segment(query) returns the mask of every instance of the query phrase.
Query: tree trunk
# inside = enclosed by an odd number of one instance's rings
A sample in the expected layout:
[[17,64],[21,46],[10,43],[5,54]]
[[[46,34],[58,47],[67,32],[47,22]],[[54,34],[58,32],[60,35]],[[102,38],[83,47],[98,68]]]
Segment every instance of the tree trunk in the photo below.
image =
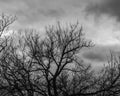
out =
[[27,96],[34,96],[34,92],[30,90],[27,92]]
[[53,86],[54,92],[54,96],[58,96],[57,88],[56,83],[56,77],[53,81]]

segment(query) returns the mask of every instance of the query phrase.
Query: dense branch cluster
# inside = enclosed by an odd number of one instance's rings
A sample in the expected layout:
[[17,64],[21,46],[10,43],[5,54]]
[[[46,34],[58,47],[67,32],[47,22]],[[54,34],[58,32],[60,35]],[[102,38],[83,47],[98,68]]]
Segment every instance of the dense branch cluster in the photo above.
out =
[[[40,35],[34,33],[34,30],[32,30],[32,34],[30,33],[29,33],[25,35],[20,39],[14,42],[14,38],[10,37],[3,38],[3,37],[0,38],[1,42],[0,43],[0,49],[1,47],[0,54],[0,96],[119,96],[120,94],[120,66],[119,57],[116,57],[111,54],[111,56],[110,61],[109,61],[107,66],[106,66],[98,73],[93,70],[91,66],[82,62],[79,56],[80,52],[83,48],[87,48],[92,46],[92,42],[85,39],[84,35],[82,32],[82,28],[78,26],[80,25],[78,23],[73,25],[71,24],[66,28],[61,27],[60,23],[58,23],[57,26],[51,26],[48,28],[46,28],[46,35],[45,37],[41,39]],[[4,31],[10,23],[11,25],[15,19],[16,18],[9,19],[12,17],[8,16],[4,15],[5,16],[1,16],[0,22],[1,30],[1,35],[4,34]]]

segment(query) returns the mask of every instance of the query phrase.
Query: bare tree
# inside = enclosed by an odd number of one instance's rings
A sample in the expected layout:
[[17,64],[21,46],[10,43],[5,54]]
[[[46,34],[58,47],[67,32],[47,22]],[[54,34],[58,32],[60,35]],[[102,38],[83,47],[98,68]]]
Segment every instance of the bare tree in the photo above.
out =
[[4,34],[6,32],[10,30],[8,30],[10,25],[16,20],[16,17],[11,15],[7,15],[3,13],[0,15],[0,52],[7,46],[7,42],[9,38],[10,37],[5,37]]
[[87,48],[93,46],[93,45],[90,41],[86,40],[82,31],[82,27],[79,27],[79,24],[70,24],[67,28],[63,27],[62,28],[59,22],[56,26],[51,26],[47,28],[46,29],[46,34],[47,35],[42,38],[41,37],[35,30],[25,30],[25,32],[30,32],[17,41],[17,43],[14,42],[14,39],[12,39],[7,43],[6,47],[2,49],[0,59],[0,86],[1,96],[56,96],[119,96],[120,94],[120,61],[119,63],[120,58],[113,56],[112,54],[107,66],[106,66],[98,73],[97,73],[93,70],[91,65],[85,64],[85,62],[81,60],[80,56],[79,58],[80,53],[83,48]]
[[[81,60],[79,57],[80,51],[83,48],[92,46],[92,45],[91,41],[89,41],[85,40],[84,35],[82,32],[82,28],[78,26],[78,23],[74,25],[71,25],[67,28],[62,28],[60,24],[58,23],[59,24],[55,27],[53,26],[49,27],[46,31],[47,35],[43,40],[40,39],[38,35],[33,36],[29,35],[26,39],[26,46],[27,44],[29,50],[28,52],[29,56],[33,59],[35,64],[36,64],[37,68],[36,70],[39,75],[40,78],[36,80],[40,83],[39,88],[42,89],[42,92],[49,96],[100,96],[107,96],[115,94],[119,94],[119,86],[118,88],[119,82],[119,59],[116,60],[112,55],[109,63],[108,61],[108,66],[104,67],[100,73],[96,73],[92,69],[90,65],[85,65]],[[117,83],[116,87],[113,85]]]
[[[83,66],[80,61],[80,58],[78,57],[80,50],[84,48],[85,47],[90,47],[92,43],[84,39],[84,35],[82,32],[82,28],[78,26],[78,23],[70,26],[69,28],[62,28],[58,22],[58,25],[55,27],[49,27],[46,31],[47,35],[43,41],[42,39],[39,43],[39,38],[38,36],[34,37],[28,36],[30,37],[26,38],[26,42],[28,46],[30,57],[34,59],[34,61],[37,65],[38,66],[37,70],[44,76],[41,77],[43,78],[38,81],[40,81],[43,79],[45,83],[45,85],[43,89],[46,89],[43,91],[46,91],[47,95],[52,96],[59,96],[61,93],[59,87],[59,81],[58,83],[60,77],[59,77],[63,72],[64,71],[73,71],[72,67],[69,66],[79,65],[82,69]],[[42,82],[43,84],[43,81]]]
[[[8,28],[16,19],[16,17],[11,15],[1,14],[0,17],[0,56],[4,55],[3,54],[3,50],[8,46],[9,36],[5,37],[7,36],[4,36],[4,33],[8,31],[9,31]],[[0,88],[2,91],[0,91],[1,95],[3,93],[4,95],[4,92],[2,92],[4,88]],[[2,80],[0,80],[0,87],[2,83]],[[1,74],[0,77],[1,79]],[[1,69],[1,68],[0,67],[0,69]]]

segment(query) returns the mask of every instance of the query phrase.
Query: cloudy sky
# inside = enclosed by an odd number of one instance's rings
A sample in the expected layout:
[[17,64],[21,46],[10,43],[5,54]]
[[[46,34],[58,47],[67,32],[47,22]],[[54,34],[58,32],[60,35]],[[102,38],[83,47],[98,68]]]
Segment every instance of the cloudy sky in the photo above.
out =
[[12,28],[16,30],[16,29],[27,28],[35,28],[39,30],[43,29],[43,28],[48,25],[55,24],[57,20],[63,23],[75,23],[77,20],[82,25],[87,38],[91,40],[95,43],[95,47],[88,51],[83,52],[83,57],[90,62],[99,63],[106,61],[107,57],[107,55],[111,49],[112,50],[119,55],[120,51],[120,9],[120,0],[0,0],[0,12],[8,13],[9,14],[16,15],[18,19],[17,20],[13,25]]

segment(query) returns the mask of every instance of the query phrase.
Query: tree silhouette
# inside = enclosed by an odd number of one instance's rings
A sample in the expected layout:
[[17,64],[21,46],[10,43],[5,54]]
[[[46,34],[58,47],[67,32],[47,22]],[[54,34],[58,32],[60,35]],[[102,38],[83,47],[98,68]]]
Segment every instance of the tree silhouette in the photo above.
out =
[[[74,24],[70,24],[66,27],[62,27],[61,23],[57,23],[57,26],[50,26],[46,28],[46,35],[43,37],[38,34],[35,30],[26,30],[21,32],[25,32],[25,34],[21,37],[17,37],[18,41],[13,38],[9,39],[5,39],[1,38],[1,40],[5,42],[4,43],[0,43],[1,44],[0,67],[0,95],[3,96],[119,96],[120,94],[120,61],[119,63],[120,57],[115,57],[112,53],[109,62],[108,60],[108,65],[104,66],[101,71],[97,72],[93,70],[91,65],[86,64],[81,60],[80,55],[82,49],[87,48],[93,46],[92,42],[85,39],[84,35],[82,31],[82,27],[81,26],[80,28],[78,23]],[[7,26],[2,28],[4,28],[4,29],[15,20],[16,19],[8,19],[6,20],[11,20],[10,23],[4,25],[8,25]],[[3,33],[3,31],[0,32]]]
[[[82,30],[83,29],[78,27],[78,23],[70,26],[69,28],[65,28],[65,29],[61,27],[59,23],[58,24],[55,29],[53,26],[48,28],[46,31],[47,35],[47,37],[45,37],[45,39],[40,42],[39,43],[39,38],[38,36],[34,37],[31,37],[31,36],[26,40],[27,44],[29,47],[28,49],[30,50],[29,53],[30,54],[29,56],[34,59],[34,61],[39,67],[36,69],[41,71],[39,72],[43,74],[42,78],[45,82],[45,91],[47,91],[46,93],[50,96],[57,96],[60,94],[62,94],[59,88],[59,81],[58,83],[60,77],[59,77],[63,72],[64,71],[73,71],[72,67],[69,66],[79,65],[82,69],[82,65],[79,61],[80,58],[77,56],[81,49],[85,47],[89,47],[91,46],[91,42],[86,41],[83,36]],[[39,81],[41,81],[40,79]]]

